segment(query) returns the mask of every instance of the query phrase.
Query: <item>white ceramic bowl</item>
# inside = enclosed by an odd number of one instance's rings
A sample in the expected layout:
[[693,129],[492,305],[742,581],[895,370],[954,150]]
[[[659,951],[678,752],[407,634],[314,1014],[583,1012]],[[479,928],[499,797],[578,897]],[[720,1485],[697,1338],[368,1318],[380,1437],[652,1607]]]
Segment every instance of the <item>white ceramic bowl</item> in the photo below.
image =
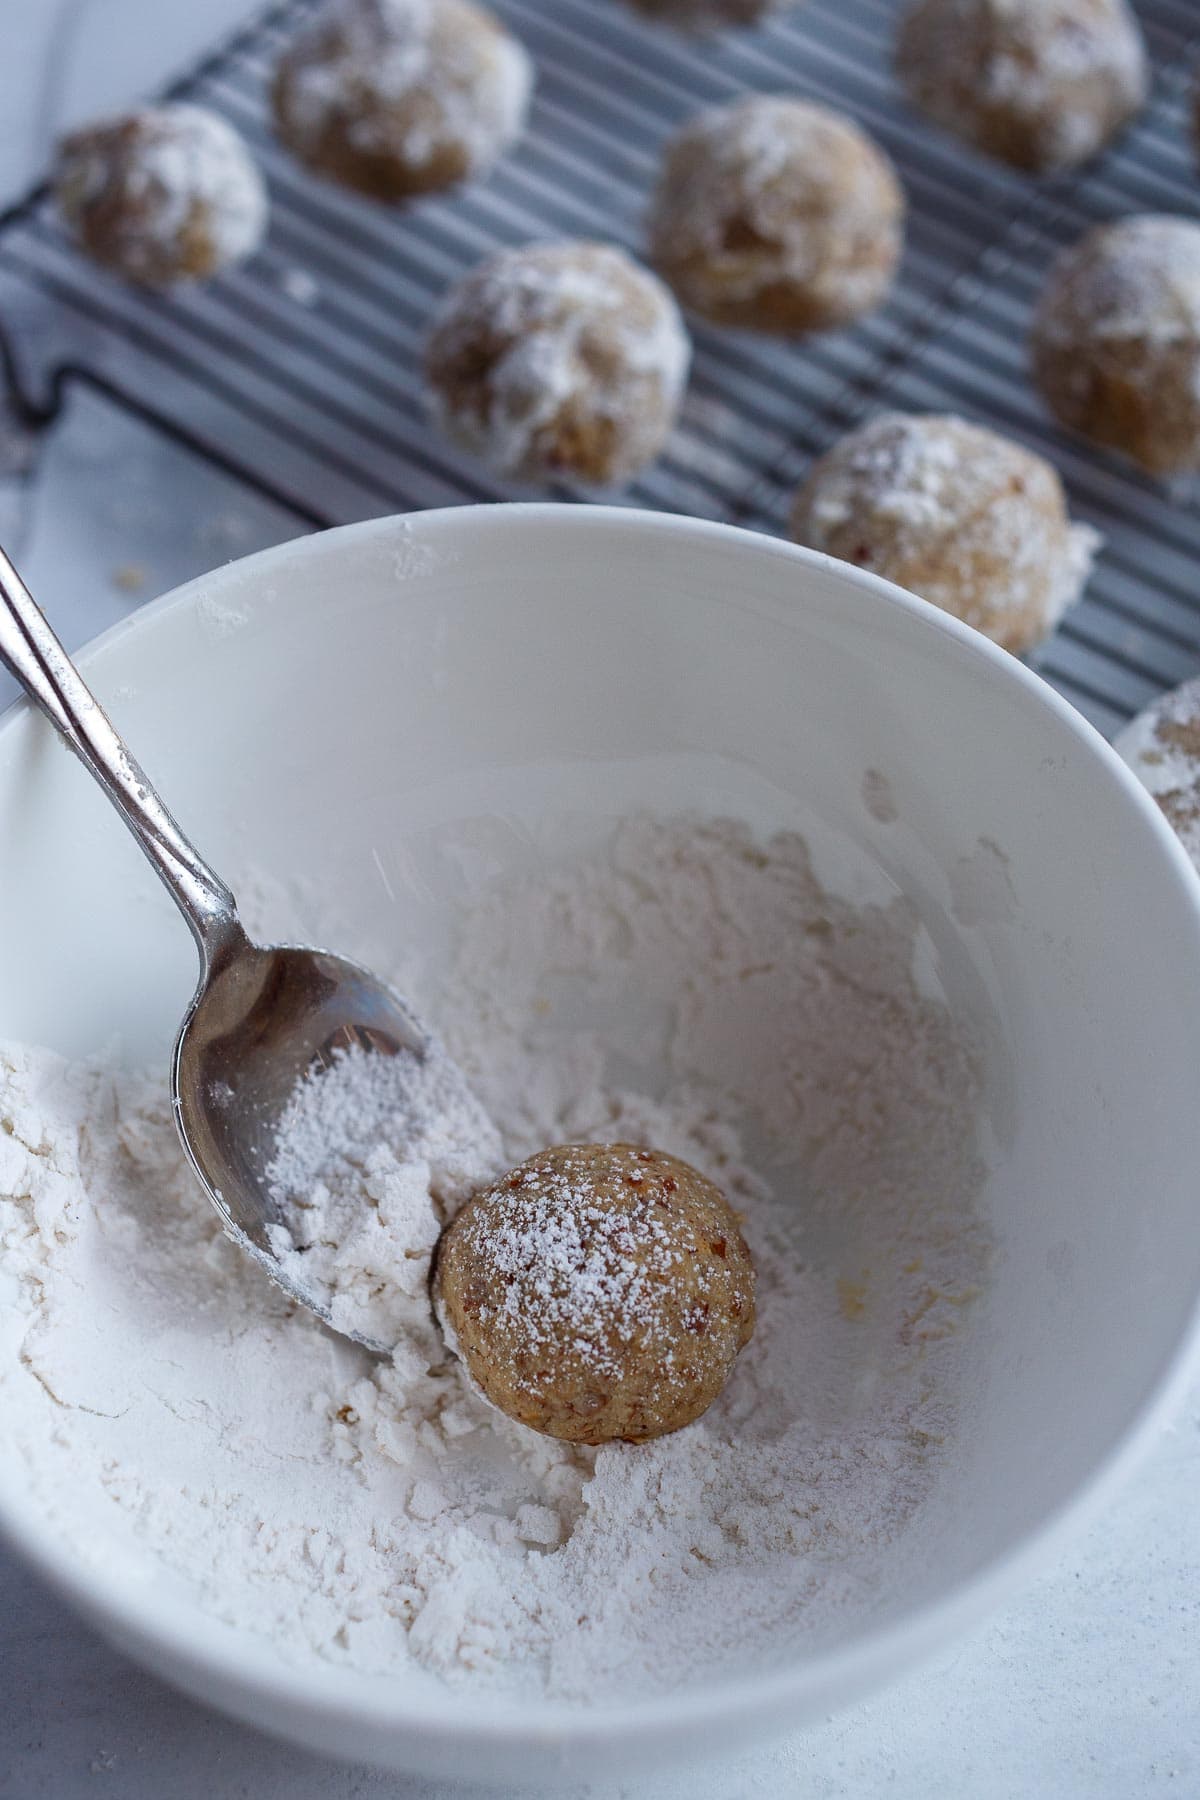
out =
[[[794,1728],[904,1669],[1012,1591],[1127,1469],[1171,1399],[1196,1349],[1200,1259],[1195,1192],[1200,1159],[1200,884],[1153,805],[1097,735],[1038,679],[987,641],[873,577],[778,542],[684,519],[593,508],[505,507],[378,521],[290,544],[207,575],[107,634],[80,661],[196,841],[220,869],[345,870],[346,950],[387,939],[392,908],[371,851],[447,822],[490,814],[535,829],[564,814],[600,833],[624,810],[706,808],[809,831],[824,858],[878,869],[913,897],[954,991],[988,999],[996,1021],[987,1074],[997,1161],[987,1200],[1001,1247],[992,1295],[975,1323],[979,1372],[972,1425],[941,1476],[937,1553],[886,1615],[833,1650],[709,1687],[593,1711],[436,1693],[332,1669],[295,1671],[272,1651],[155,1589],[82,1568],[38,1519],[11,1459],[0,1459],[0,1521],[12,1540],[111,1639],[189,1691],[304,1744],[404,1768],[506,1779],[618,1770],[732,1746],[758,1730]],[[163,1056],[194,979],[190,939],[106,804],[41,722],[19,707],[0,726],[0,1032],[84,1053],[122,1034],[134,1056]],[[415,919],[437,957],[451,897],[434,883]],[[982,840],[1008,860],[992,895],[969,888]],[[884,823],[864,803],[864,773],[885,772],[898,816]]]

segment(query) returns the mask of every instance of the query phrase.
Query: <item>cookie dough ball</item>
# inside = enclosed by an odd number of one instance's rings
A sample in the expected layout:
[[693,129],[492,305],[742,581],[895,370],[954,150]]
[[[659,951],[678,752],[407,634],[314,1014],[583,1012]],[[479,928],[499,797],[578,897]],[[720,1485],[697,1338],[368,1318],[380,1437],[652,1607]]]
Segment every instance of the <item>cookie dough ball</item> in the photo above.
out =
[[1189,857],[1200,871],[1200,679],[1194,679],[1160,697],[1128,725],[1115,741],[1114,747],[1156,800],[1178,835]]
[[264,182],[242,138],[224,119],[198,106],[174,104],[139,111],[77,131],[61,142],[54,180],[55,196],[63,221],[82,249],[100,263],[135,283],[156,286],[207,278],[251,255],[262,241],[269,208]]
[[903,247],[904,196],[894,169],[884,153],[850,121],[822,107],[786,98],[755,96],[706,112],[687,124],[668,146],[650,217],[651,258],[687,308],[716,323],[765,331],[798,333],[846,325],[879,304],[889,290]]
[[912,104],[937,124],[993,157],[1030,172],[1050,173],[1076,167],[1096,155],[1141,108],[1148,92],[1147,59],[1141,31],[1125,0],[919,0],[902,18],[897,39],[896,70]]
[[675,302],[661,283],[616,248],[594,243],[570,242],[530,246],[502,253],[471,273],[451,294],[431,336],[425,357],[431,408],[445,433],[504,475],[571,477],[598,484],[626,479],[657,455],[672,428],[686,381],[691,347]]
[[1033,375],[1047,404],[1058,419],[1098,443],[1123,452],[1153,474],[1166,475],[1200,467],[1200,224],[1170,216],[1142,215],[1097,228],[1059,258],[1043,293],[1032,326]]
[[791,529],[795,541],[873,571],[947,611],[1018,655],[1042,641],[1083,588],[1098,541],[1091,529],[1070,524],[1061,479],[1047,462],[1006,438],[955,417],[887,413],[851,433],[815,464],[795,503]]
[[523,130],[533,83],[533,67],[523,47],[490,13],[464,0],[333,0],[282,56],[272,93],[276,129],[283,143],[310,169],[378,200],[397,202],[486,173]]
[[444,1234],[438,1254],[434,1301],[446,1336],[484,1396],[510,1417],[546,1435],[587,1444],[650,1439],[679,1429],[699,1417],[718,1396],[754,1327],[754,1271],[736,1216],[717,1188],[687,1164],[666,1154],[621,1144],[561,1146],[538,1153],[467,1204]]
[[642,14],[688,31],[701,31],[758,24],[773,15],[791,9],[799,0],[629,0],[629,4]]

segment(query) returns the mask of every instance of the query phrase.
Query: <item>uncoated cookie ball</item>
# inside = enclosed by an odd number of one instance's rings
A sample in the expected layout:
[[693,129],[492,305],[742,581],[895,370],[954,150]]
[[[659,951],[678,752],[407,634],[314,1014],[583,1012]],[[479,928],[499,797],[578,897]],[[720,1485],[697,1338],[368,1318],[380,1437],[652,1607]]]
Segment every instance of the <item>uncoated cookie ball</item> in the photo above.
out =
[[440,427],[453,439],[505,475],[573,477],[585,482],[614,483],[630,476],[656,456],[672,428],[685,385],[691,347],[676,304],[663,284],[616,248],[597,243],[567,242],[530,246],[502,253],[475,270],[450,295],[427,345],[426,370],[430,404]]
[[271,95],[279,139],[310,169],[373,198],[394,203],[486,173],[523,130],[533,83],[533,65],[521,44],[488,12],[466,0],[333,0],[289,47],[278,65]]
[[1183,218],[1140,214],[1097,228],[1064,253],[1051,272],[1033,321],[1031,344],[1035,381],[1056,418],[1098,443],[1123,452],[1153,474],[1167,475],[1200,467],[1200,225]]
[[648,16],[690,31],[699,31],[758,24],[771,15],[792,9],[800,0],[627,0],[636,10]]
[[1114,747],[1156,800],[1194,864],[1200,869],[1200,679],[1194,679],[1161,696],[1133,720],[1115,740]]
[[449,1342],[486,1398],[513,1419],[546,1435],[587,1444],[650,1439],[679,1429],[699,1417],[720,1393],[754,1326],[754,1272],[735,1214],[717,1188],[689,1165],[663,1153],[622,1144],[559,1146],[539,1153],[468,1203],[443,1235],[435,1274],[435,1304]]
[[686,307],[715,323],[783,333],[800,333],[847,324],[879,304],[891,284],[903,245],[904,196],[887,156],[849,120],[821,106],[785,98],[753,96],[695,117],[668,145],[649,220],[650,257]]
[[79,130],[61,142],[54,178],[55,198],[65,226],[88,255],[133,282],[154,287],[207,278],[251,255],[261,242],[267,223],[268,203],[264,182],[247,147],[233,127],[216,114],[194,105],[172,104],[138,111]]
[[1046,461],[996,433],[951,416],[886,413],[847,435],[813,467],[795,502],[791,531],[795,541],[875,572],[947,611],[1017,654],[1040,643],[1082,591],[1099,538],[1088,528],[1070,524],[1060,476]]
[[1144,104],[1148,82],[1147,59],[1141,31],[1126,0],[918,0],[901,18],[896,49],[896,70],[912,104],[934,122],[993,157],[1027,171],[1049,173],[1075,167],[1095,156]]

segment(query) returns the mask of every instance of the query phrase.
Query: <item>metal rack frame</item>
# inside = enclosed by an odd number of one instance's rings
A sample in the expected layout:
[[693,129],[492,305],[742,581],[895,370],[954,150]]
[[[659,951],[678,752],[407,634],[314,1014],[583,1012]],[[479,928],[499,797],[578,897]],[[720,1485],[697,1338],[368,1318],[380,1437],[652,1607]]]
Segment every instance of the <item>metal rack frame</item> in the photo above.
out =
[[[315,0],[279,0],[165,91],[221,110],[247,137],[266,170],[273,206],[269,242],[251,263],[204,288],[165,296],[131,289],[83,262],[61,234],[44,185],[0,216],[0,281],[37,298],[39,346],[23,355],[0,333],[0,363],[23,421],[43,426],[56,416],[74,385],[87,385],[317,528],[383,510],[538,496],[548,491],[499,481],[437,438],[424,418],[419,350],[431,310],[451,282],[495,247],[550,235],[603,237],[639,252],[642,210],[664,136],[692,111],[749,89],[793,91],[843,107],[881,141],[898,165],[912,202],[905,262],[890,303],[854,329],[793,344],[698,328],[695,373],[681,422],[663,457],[620,498],[780,533],[792,491],[810,460],[867,413],[886,407],[960,412],[1018,437],[1061,467],[1076,513],[1102,531],[1107,545],[1086,597],[1035,660],[1043,673],[1107,732],[1158,691],[1200,667],[1200,515],[1187,490],[1172,492],[1056,430],[1031,390],[1024,366],[1024,329],[1046,267],[1061,244],[1099,220],[1142,209],[1200,215],[1200,184],[1187,119],[1187,88],[1200,25],[1192,0],[1145,0],[1140,9],[1157,72],[1153,101],[1135,127],[1100,162],[1077,176],[1040,183],[982,161],[917,120],[900,104],[888,66],[895,0],[815,0],[757,30],[701,43],[649,27],[616,0],[492,0],[534,54],[540,80],[529,133],[489,181],[394,213],[309,178],[272,140],[264,85],[281,47]],[[557,483],[551,497],[588,500],[594,495]]]

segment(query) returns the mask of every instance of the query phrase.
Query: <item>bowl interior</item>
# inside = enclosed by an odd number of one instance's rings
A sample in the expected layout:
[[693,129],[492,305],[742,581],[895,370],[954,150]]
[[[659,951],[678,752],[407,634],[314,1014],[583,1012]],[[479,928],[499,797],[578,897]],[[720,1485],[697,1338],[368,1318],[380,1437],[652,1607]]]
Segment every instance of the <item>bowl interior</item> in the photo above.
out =
[[[488,878],[603,839],[623,813],[699,810],[807,833],[826,882],[858,898],[904,891],[918,908],[940,987],[981,1021],[992,1164],[986,1204],[999,1243],[992,1288],[977,1322],[971,1418],[896,1586],[889,1622],[902,1622],[1003,1561],[1095,1477],[1144,1411],[1186,1335],[1200,1285],[1193,1170],[1200,1165],[1200,1111],[1194,1097],[1200,954],[1195,885],[1166,830],[1098,739],[1022,669],[961,629],[870,580],[787,546],[685,521],[592,509],[503,508],[372,523],[268,553],[204,578],[108,636],[82,660],[100,695],[185,827],[221,872],[263,871],[251,910],[266,930],[281,887],[336,872],[336,948],[371,962],[407,956],[428,975],[449,952],[456,908]],[[165,1060],[194,979],[194,952],[180,921],[100,795],[41,723],[21,711],[0,726],[0,1033],[89,1054],[118,1039],[128,1061]],[[106,1621],[135,1640],[184,1617],[187,1597],[145,1585]],[[815,1665],[788,1672],[792,1720],[854,1684]],[[406,1695],[329,1678],[344,1712],[406,1713]],[[449,1703],[428,1684],[412,1701],[465,1725],[492,1712],[461,1690]],[[0,1511],[35,1541],[16,1471],[0,1469]],[[304,1683],[263,1651],[257,1671],[298,1694]],[[51,1566],[65,1554],[48,1538],[39,1546]]]

